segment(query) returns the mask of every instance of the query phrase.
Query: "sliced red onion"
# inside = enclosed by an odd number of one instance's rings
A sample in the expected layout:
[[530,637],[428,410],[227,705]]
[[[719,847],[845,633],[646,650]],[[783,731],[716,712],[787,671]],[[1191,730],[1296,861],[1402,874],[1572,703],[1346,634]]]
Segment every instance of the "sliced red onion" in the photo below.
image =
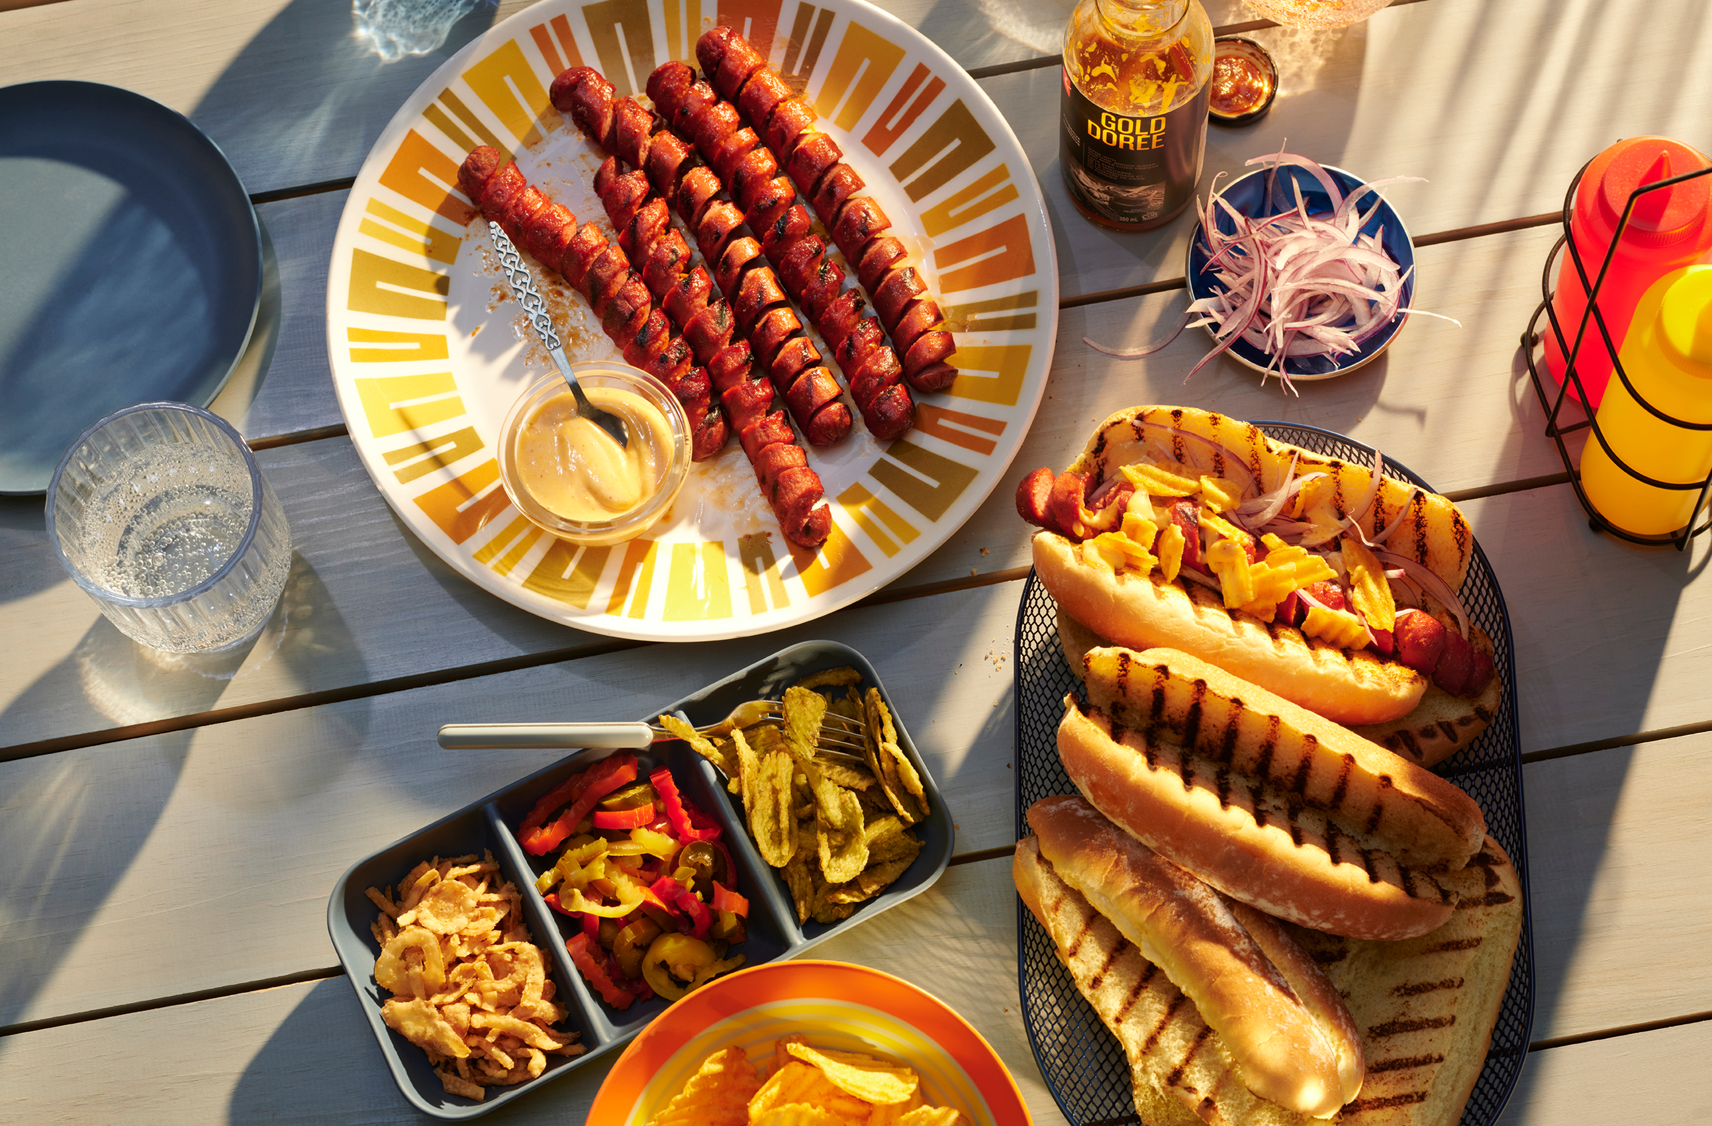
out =
[[[1387,254],[1380,238],[1359,231],[1381,202],[1379,187],[1417,177],[1396,177],[1368,182],[1345,195],[1324,167],[1301,155],[1281,151],[1246,162],[1271,166],[1266,192],[1268,209],[1276,207],[1276,168],[1288,165],[1304,168],[1326,191],[1332,209],[1328,217],[1310,215],[1299,183],[1291,180],[1295,206],[1259,220],[1243,215],[1223,198],[1216,175],[1205,204],[1196,199],[1208,269],[1218,287],[1214,297],[1192,303],[1190,312],[1201,316],[1184,324],[1212,326],[1217,344],[1189,372],[1190,377],[1240,339],[1269,355],[1265,374],[1276,372],[1289,390],[1295,390],[1282,364],[1289,358],[1354,355],[1388,326],[1402,308],[1402,290],[1410,275]],[[1229,217],[1233,231],[1219,231],[1217,218]],[[1371,196],[1375,203],[1364,213],[1356,201]],[[1148,355],[1162,345],[1125,354]],[[1105,353],[1120,353],[1089,343]]]
[[1421,587],[1452,612],[1458,620],[1459,630],[1465,639],[1469,637],[1470,617],[1457,595],[1445,581],[1424,565],[1409,557],[1380,549],[1376,554],[1381,563],[1393,565],[1405,571],[1409,579]]
[[1245,526],[1252,528],[1262,527],[1275,517],[1302,486],[1295,478],[1295,470],[1299,457],[1299,452],[1293,452],[1291,462],[1282,484],[1270,493],[1246,501],[1239,505],[1234,515],[1245,519]]

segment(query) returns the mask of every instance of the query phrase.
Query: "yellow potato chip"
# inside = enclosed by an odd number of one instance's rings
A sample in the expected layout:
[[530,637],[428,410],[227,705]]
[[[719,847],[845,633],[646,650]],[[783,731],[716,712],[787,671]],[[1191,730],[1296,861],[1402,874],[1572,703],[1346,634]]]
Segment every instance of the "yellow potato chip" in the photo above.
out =
[[853,667],[846,666],[816,673],[798,682],[796,687],[811,690],[827,687],[846,687],[859,684],[862,678],[860,671]]
[[785,1040],[776,1041],[775,1060],[782,1055],[784,1060],[750,1100],[748,1104],[748,1113],[751,1119],[777,1106],[806,1102],[808,1093],[824,1079],[817,1069],[790,1056],[787,1051],[777,1048]]
[[806,923],[811,915],[814,894],[813,880],[808,861],[808,853],[799,850],[787,864],[780,870],[790,892],[797,914],[799,923]]
[[775,1108],[749,1120],[748,1126],[847,1126],[846,1121],[835,1114],[806,1104],[792,1104]]
[[782,707],[786,739],[810,755],[818,747],[820,728],[827,709],[827,701],[821,694],[798,686],[792,686],[785,690]]
[[660,1111],[649,1120],[648,1126],[745,1126],[748,1122],[748,1103],[761,1087],[758,1073],[741,1048],[732,1046],[708,1057],[680,1092]]
[[738,771],[738,764],[729,757],[713,741],[697,732],[693,726],[674,716],[662,714],[658,718],[658,724],[686,743],[698,754],[705,758],[728,777],[735,777]]
[[866,1126],[896,1126],[905,1114],[917,1108],[925,1105],[925,1100],[919,1087],[909,1100],[900,1103],[874,1107]]
[[840,819],[845,825],[829,825],[823,817],[817,826],[817,848],[823,876],[830,883],[844,883],[858,875],[868,864],[868,845],[862,829],[861,803],[853,791],[837,790],[837,801],[841,808]]
[[902,875],[914,861],[915,853],[919,852],[920,844],[916,841],[915,850],[906,855],[876,863],[872,863],[854,879],[856,883],[867,896],[876,895]]
[[941,1107],[920,1107],[906,1113],[897,1120],[898,1126],[959,1126],[962,1120],[961,1114],[953,1108]]
[[887,1062],[863,1053],[842,1052],[813,1048],[796,1043],[788,1048],[793,1056],[819,1068],[830,1083],[851,1096],[878,1105],[898,1104],[906,1100],[919,1088],[919,1078],[913,1070],[905,1066]]
[[792,756],[783,750],[774,750],[767,753],[756,772],[753,797],[754,804],[749,808],[749,827],[764,860],[772,867],[782,867],[790,861],[798,847],[795,820],[790,802],[792,780],[794,773]]

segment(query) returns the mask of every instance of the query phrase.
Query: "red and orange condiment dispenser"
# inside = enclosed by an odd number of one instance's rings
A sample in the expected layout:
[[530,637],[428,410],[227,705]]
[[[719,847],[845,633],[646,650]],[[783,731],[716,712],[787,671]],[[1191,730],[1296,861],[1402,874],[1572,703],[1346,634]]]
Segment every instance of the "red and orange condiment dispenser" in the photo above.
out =
[[[1611,357],[1621,346],[1640,297],[1663,275],[1704,255],[1712,245],[1712,177],[1698,177],[1636,196],[1625,224],[1622,220],[1632,194],[1642,186],[1709,167],[1708,158],[1687,144],[1661,137],[1637,137],[1617,142],[1596,156],[1580,177],[1569,222],[1570,249],[1563,254],[1551,306],[1557,328],[1543,331],[1546,371],[1557,384],[1565,382],[1566,354],[1571,355],[1588,407],[1599,406],[1611,373]],[[1606,334],[1591,315],[1582,323],[1590,285],[1597,294],[1595,303]]]

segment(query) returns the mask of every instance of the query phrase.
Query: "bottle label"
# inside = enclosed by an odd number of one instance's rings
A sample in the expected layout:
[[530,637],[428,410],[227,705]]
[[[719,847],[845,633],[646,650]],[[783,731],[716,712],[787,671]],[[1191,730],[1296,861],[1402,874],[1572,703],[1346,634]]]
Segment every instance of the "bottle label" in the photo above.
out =
[[1127,116],[1099,108],[1065,74],[1063,78],[1061,158],[1071,196],[1088,209],[1114,223],[1129,225],[1149,222],[1177,214],[1193,197],[1204,154],[1210,84],[1204,84],[1192,100],[1162,115]]

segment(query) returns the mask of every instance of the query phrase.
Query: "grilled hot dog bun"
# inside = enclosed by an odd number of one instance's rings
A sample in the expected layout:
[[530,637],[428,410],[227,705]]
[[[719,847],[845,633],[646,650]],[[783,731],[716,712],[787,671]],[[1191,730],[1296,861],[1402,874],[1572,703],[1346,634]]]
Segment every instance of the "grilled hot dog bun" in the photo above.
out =
[[1033,565],[1062,610],[1114,644],[1140,649],[1171,645],[1197,656],[1339,723],[1370,724],[1394,720],[1413,710],[1429,686],[1426,677],[1399,662],[1382,659],[1368,650],[1351,651],[1304,635],[1298,629],[1227,611],[1218,595],[1203,587],[1158,581],[1157,577],[1090,566],[1083,562],[1084,545],[1047,530],[1033,536]]
[[[1496,716],[1502,699],[1502,681],[1493,675],[1477,698],[1457,697],[1432,684],[1415,708],[1403,717],[1385,723],[1352,727],[1353,732],[1423,767],[1434,767],[1476,740]],[[1082,676],[1084,658],[1090,649],[1111,646],[1111,642],[1059,609],[1056,618],[1057,634],[1067,663],[1074,675]],[[1489,636],[1477,627],[1471,629],[1470,644],[1493,659],[1495,649]]]
[[1426,933],[1447,921],[1460,893],[1474,890],[1462,870],[1482,842],[1486,825],[1478,805],[1456,786],[1320,717],[1182,652],[1104,648],[1089,651],[1083,667],[1091,704],[1086,711],[1070,696],[1058,733],[1059,755],[1072,782],[1095,807],[1132,836],[1235,899],[1301,925],[1351,937],[1392,940]]
[[[1368,1075],[1357,1098],[1339,1110],[1336,1121],[1351,1126],[1456,1126],[1481,1069],[1502,1002],[1524,917],[1518,874],[1497,844],[1487,840],[1471,864],[1483,881],[1481,894],[1460,902],[1451,921],[1425,936],[1402,942],[1365,942],[1288,927],[1343,997],[1360,1033]],[[1166,977],[1042,857],[1036,837],[1018,843],[1012,872],[1021,900],[1047,931],[1074,984],[1126,1051],[1139,1118],[1153,1126],[1309,1126],[1315,1121],[1258,1097],[1244,1085],[1221,1038]]]
[[1316,965],[1276,921],[1240,904],[1231,904],[1208,885],[1128,836],[1081,798],[1061,795],[1036,802],[1027,814],[1042,853],[1064,881],[1077,890],[1185,994],[1220,1037],[1249,1089],[1286,1109],[1325,1118],[1358,1095],[1364,1072],[1359,1036],[1344,1003]]

